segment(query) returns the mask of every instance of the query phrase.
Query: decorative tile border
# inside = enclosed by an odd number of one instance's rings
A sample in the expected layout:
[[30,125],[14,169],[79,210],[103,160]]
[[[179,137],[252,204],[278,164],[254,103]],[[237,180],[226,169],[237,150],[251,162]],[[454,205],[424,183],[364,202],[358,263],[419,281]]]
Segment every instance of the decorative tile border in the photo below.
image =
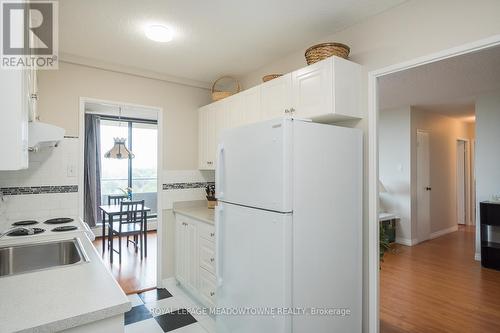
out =
[[213,185],[216,183],[212,182],[194,182],[190,183],[184,182],[182,183],[174,183],[162,184],[163,190],[166,190],[185,189],[189,189],[204,188],[208,185]]
[[78,192],[78,185],[57,185],[55,186],[41,186],[19,187],[10,187],[0,188],[0,192],[5,196],[14,195],[20,195],[43,194],[68,193]]

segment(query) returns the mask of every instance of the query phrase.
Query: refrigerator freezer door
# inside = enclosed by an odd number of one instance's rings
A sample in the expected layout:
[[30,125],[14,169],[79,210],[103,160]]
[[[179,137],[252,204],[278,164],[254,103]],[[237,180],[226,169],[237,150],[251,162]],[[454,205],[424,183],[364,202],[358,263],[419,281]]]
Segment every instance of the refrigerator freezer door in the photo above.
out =
[[228,312],[216,315],[216,333],[291,333],[291,316],[276,314],[260,315],[253,311],[269,311],[286,308],[291,308],[291,265],[292,215],[272,212],[224,203],[220,203],[216,211],[217,258],[216,265],[218,287],[216,292],[217,306],[220,310]]
[[291,177],[292,121],[288,119],[278,119],[227,130],[221,134],[217,154],[216,177],[216,196],[221,201],[280,212],[292,212],[291,195]]

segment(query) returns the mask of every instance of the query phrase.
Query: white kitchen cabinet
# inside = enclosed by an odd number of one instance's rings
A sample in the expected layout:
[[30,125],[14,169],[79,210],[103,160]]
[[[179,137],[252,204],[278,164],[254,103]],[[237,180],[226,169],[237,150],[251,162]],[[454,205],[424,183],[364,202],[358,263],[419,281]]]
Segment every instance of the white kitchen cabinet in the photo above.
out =
[[215,306],[215,291],[216,287],[215,268],[215,260],[216,256],[215,249],[215,227],[205,222],[177,213],[176,214],[175,259],[175,275],[178,282],[182,285],[205,306],[210,307]]
[[0,147],[0,170],[15,170],[26,169],[28,166],[28,126],[32,89],[32,85],[34,72],[26,70],[11,70],[3,69],[0,78],[0,138],[3,143]]
[[362,67],[356,63],[337,57],[331,57],[269,81],[219,101],[200,108],[199,149],[199,169],[206,170],[215,170],[215,154],[218,134],[225,128],[232,128],[265,120],[287,116],[311,120],[319,122],[332,123],[352,119],[361,119],[363,116],[360,105]]
[[215,170],[215,158],[217,127],[216,129],[217,113],[216,105],[210,104],[199,109],[198,119],[199,123],[199,133],[198,143],[199,147],[198,154],[198,167],[202,170]]
[[176,221],[176,277],[180,283],[182,283],[189,291],[193,292],[198,289],[198,244],[197,225],[191,220],[182,216],[180,216]]
[[357,118],[361,118],[360,106],[361,74],[361,66],[357,64],[339,57],[331,57],[324,60],[298,70],[292,73],[292,103],[290,109],[294,117],[310,119],[321,122],[330,122]]
[[236,127],[258,122],[262,119],[261,108],[261,89],[260,85],[244,91],[234,96],[235,101],[234,103],[232,127]]
[[285,110],[289,110],[291,106],[292,94],[292,76],[290,73],[264,83],[260,85],[261,97],[261,120],[266,120],[286,116]]

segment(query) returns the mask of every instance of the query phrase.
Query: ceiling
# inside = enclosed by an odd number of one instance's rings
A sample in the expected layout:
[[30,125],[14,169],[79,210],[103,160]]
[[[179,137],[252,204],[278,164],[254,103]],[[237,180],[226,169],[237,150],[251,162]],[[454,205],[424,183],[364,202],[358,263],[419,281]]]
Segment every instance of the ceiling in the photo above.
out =
[[[250,72],[266,64],[360,21],[406,1],[402,0],[262,0],[245,1],[225,0],[198,1],[180,0],[71,0],[59,1],[59,49],[62,59],[76,57],[189,79],[205,82],[211,82],[223,74],[240,75]],[[174,41],[167,43],[156,43],[145,38],[143,29],[145,25],[153,23],[163,23],[174,30]]]
[[451,58],[417,67],[385,76],[379,79],[379,106],[381,110],[409,106],[414,106],[425,110],[439,113],[458,118],[469,118],[474,115],[475,101],[478,96],[494,91],[500,90],[500,47],[496,47]]

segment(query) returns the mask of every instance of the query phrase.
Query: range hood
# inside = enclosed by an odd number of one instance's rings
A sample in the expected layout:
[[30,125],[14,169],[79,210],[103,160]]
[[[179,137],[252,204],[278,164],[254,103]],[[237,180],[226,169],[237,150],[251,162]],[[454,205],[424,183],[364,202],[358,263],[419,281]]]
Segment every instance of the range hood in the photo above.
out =
[[30,121],[28,125],[28,146],[30,151],[36,151],[41,148],[46,147],[57,147],[60,141],[64,138],[65,130],[57,126],[41,122],[34,120],[36,121]]

